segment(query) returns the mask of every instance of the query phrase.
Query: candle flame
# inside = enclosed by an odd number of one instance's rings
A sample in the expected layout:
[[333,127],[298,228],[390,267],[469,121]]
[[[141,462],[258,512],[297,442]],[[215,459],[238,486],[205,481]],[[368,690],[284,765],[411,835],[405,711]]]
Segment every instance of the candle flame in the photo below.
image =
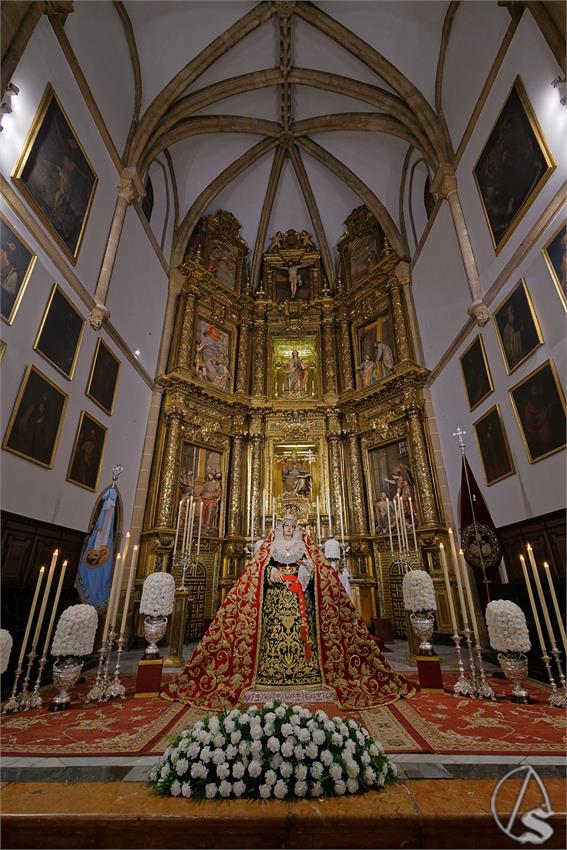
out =
[[119,552],[116,557],[118,559],[120,559],[121,558],[121,554]]
[[42,565],[39,572],[41,573],[45,572],[45,567],[43,566]]
[[444,546],[443,542],[440,542],[439,546],[442,550],[444,547]]
[[549,569],[549,565],[548,562],[544,561],[543,564],[544,568],[545,568]]
[[137,544],[134,546],[134,550],[137,550],[138,549],[138,545]]
[[453,533],[452,529],[449,526],[448,531],[451,536]]
[[129,531],[126,533],[126,537],[130,537],[130,533]]
[[459,551],[459,553],[461,556],[464,555],[462,548],[460,548]]
[[527,548],[528,550],[532,550],[532,548],[529,542],[527,544]]
[[62,565],[63,567],[67,566],[68,562],[69,561],[65,560]]
[[55,556],[59,554],[59,550],[57,548],[55,551],[54,549],[53,555]]

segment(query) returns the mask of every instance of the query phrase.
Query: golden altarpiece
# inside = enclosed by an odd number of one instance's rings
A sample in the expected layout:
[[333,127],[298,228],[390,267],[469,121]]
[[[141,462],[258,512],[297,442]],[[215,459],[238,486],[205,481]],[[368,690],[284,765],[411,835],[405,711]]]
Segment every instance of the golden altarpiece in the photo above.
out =
[[187,636],[198,638],[244,567],[251,543],[285,513],[294,513],[316,537],[318,511],[322,538],[344,533],[349,567],[360,611],[367,623],[378,617],[400,637],[406,634],[399,561],[391,553],[381,500],[393,496],[399,480],[411,482],[418,548],[424,567],[432,574],[438,595],[437,629],[450,633],[450,621],[437,545],[445,536],[424,413],[423,389],[428,372],[416,363],[407,305],[410,269],[392,250],[375,218],[362,206],[351,213],[339,244],[336,281],[325,278],[320,254],[306,231],[276,232],[264,257],[260,284],[254,294],[249,287],[247,250],[235,217],[223,210],[200,221],[181,268],[184,279],[166,374],[158,378],[163,390],[163,403],[146,512],[138,580],[156,569],[173,570],[172,553],[179,499],[184,491],[201,496],[204,514],[197,574],[189,580],[192,599]]

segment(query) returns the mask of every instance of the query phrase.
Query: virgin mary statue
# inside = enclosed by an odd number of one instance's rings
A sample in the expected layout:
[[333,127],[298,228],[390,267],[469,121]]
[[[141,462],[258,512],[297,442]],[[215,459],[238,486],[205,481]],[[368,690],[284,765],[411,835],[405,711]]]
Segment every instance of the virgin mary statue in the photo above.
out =
[[233,587],[184,669],[162,692],[162,697],[205,709],[220,710],[236,705],[250,688],[275,690],[325,688],[334,693],[337,704],[350,709],[372,708],[412,695],[413,690],[406,680],[389,666],[356,610],[333,568],[326,562],[320,549],[293,517],[284,517],[283,521],[270,533]]

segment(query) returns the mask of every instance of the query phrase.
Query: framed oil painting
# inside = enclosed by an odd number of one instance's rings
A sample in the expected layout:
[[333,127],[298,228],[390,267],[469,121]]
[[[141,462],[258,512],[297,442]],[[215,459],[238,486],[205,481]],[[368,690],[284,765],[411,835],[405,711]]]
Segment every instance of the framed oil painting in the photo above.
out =
[[212,238],[210,243],[207,264],[207,270],[220,282],[232,290],[235,290],[237,268],[238,250],[235,245],[230,245],[223,240],[218,238]]
[[564,223],[551,239],[544,247],[542,252],[553,280],[556,286],[564,307],[567,309],[567,227]]
[[518,76],[495,123],[473,171],[496,254],[500,251],[555,168],[555,163],[542,133],[520,77]]
[[0,312],[3,319],[9,324],[13,322],[22,299],[37,258],[27,244],[16,234],[11,225],[0,212]]
[[66,480],[92,491],[96,491],[108,429],[85,411],[81,412]]
[[[388,533],[388,501],[400,494],[406,525],[411,529],[411,513],[413,509],[415,525],[419,524],[415,493],[414,480],[411,468],[407,441],[404,439],[371,449],[368,453],[370,472],[371,489],[375,534]],[[394,522],[392,514],[389,521]]]
[[372,269],[377,265],[381,254],[382,246],[378,243],[382,237],[377,231],[360,237],[353,241],[350,252],[350,273],[351,285],[355,285],[369,274]]
[[199,318],[197,324],[197,331],[195,347],[194,368],[197,380],[204,384],[226,392],[231,392],[233,380],[231,372],[231,345],[230,334],[205,319]]
[[181,451],[180,474],[180,497],[183,493],[196,496],[200,504],[196,517],[195,534],[202,514],[202,535],[212,537],[218,537],[222,515],[221,510],[223,495],[223,456],[220,452],[188,442],[183,442]]
[[95,192],[98,179],[52,87],[48,84],[20,156],[13,173],[12,178],[72,264],[76,262]]
[[28,365],[4,437],[2,448],[47,468],[52,468],[57,447],[68,396],[34,366]]
[[508,374],[512,372],[532,354],[543,342],[541,332],[528,290],[524,280],[521,280],[495,311],[493,316],[497,329],[497,334]]
[[273,269],[274,293],[276,302],[293,301],[310,301],[312,296],[311,273],[312,263],[305,264],[293,263],[291,262],[284,266],[275,266]]
[[564,448],[566,444],[565,436],[566,426],[566,411],[564,395],[553,360],[548,360],[516,385],[509,392],[530,463],[538,461]]
[[481,336],[478,334],[460,358],[461,367],[470,410],[476,408],[494,389],[490,372]]
[[515,469],[506,434],[499,407],[495,404],[490,410],[474,423],[475,434],[484,470],[487,485],[491,485],[515,473]]
[[383,378],[389,376],[393,371],[395,364],[393,327],[390,314],[386,312],[366,323],[357,327],[355,344],[356,358],[357,386],[364,389],[374,386]]
[[53,288],[33,346],[43,356],[68,379],[72,379],[84,329],[85,321],[61,288],[56,283]]
[[97,344],[87,387],[86,394],[109,415],[112,415],[120,366],[120,362],[100,337]]

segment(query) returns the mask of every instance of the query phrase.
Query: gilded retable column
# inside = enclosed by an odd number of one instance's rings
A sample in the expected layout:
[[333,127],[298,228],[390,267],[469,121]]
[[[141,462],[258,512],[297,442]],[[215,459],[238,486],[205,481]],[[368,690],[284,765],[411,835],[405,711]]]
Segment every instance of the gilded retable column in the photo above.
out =
[[349,469],[351,488],[351,502],[350,506],[352,519],[352,529],[355,534],[367,534],[366,505],[360,441],[356,414],[347,414],[347,442],[349,453]]
[[197,292],[191,287],[187,287],[185,292],[181,331],[177,359],[177,366],[190,370],[192,367],[192,354]]
[[236,385],[236,392],[245,394],[249,392],[248,381],[248,365],[249,361],[248,357],[250,336],[250,331],[252,324],[249,316],[244,316],[240,318],[239,329],[238,351],[237,362]]
[[161,528],[173,528],[175,520],[175,514],[180,454],[181,448],[183,416],[179,408],[175,407],[166,412],[166,430],[159,490],[157,500],[156,525]]
[[228,517],[228,532],[229,536],[237,536],[241,533],[242,497],[242,469],[243,447],[243,422],[237,420],[234,424],[234,432],[232,436],[231,470],[230,483],[230,493]]
[[342,316],[339,323],[340,331],[340,345],[342,364],[342,370],[343,386],[345,390],[352,390],[354,385],[353,382],[353,366],[351,346],[351,342],[348,317]]
[[256,316],[254,320],[254,357],[253,380],[253,393],[256,397],[265,395],[266,373],[266,322],[264,312]]
[[335,350],[334,341],[334,321],[332,315],[327,314],[323,316],[322,329],[323,354],[324,358],[324,375],[325,381],[324,392],[330,395],[337,395],[336,370]]
[[422,418],[422,407],[415,401],[410,401],[405,408],[407,421],[408,437],[414,462],[415,473],[421,511],[421,521],[423,525],[436,525],[439,521],[428,456],[427,447]]

